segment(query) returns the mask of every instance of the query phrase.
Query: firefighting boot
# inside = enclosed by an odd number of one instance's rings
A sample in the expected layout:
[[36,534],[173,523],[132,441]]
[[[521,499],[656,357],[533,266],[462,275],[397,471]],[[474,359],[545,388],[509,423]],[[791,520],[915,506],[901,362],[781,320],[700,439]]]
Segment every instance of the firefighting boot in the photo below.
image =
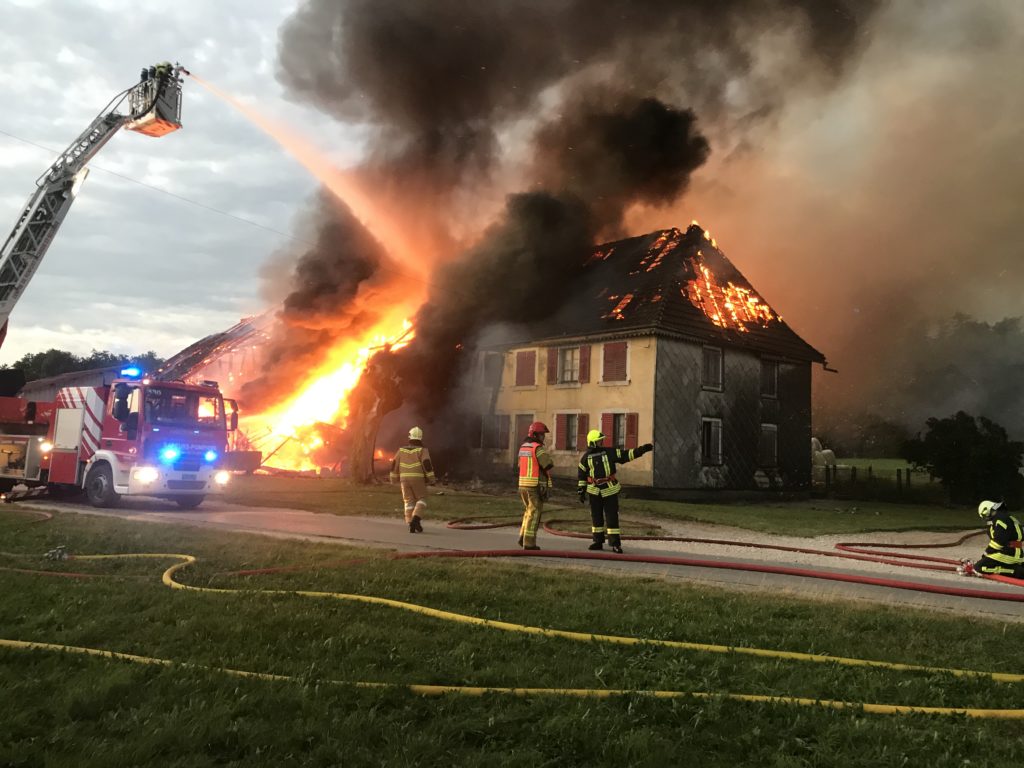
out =
[[591,535],[593,540],[588,549],[592,551],[602,551],[603,549],[604,540],[605,536],[603,531],[599,532],[595,532]]
[[617,535],[613,535],[609,537],[609,543],[611,547],[612,552],[618,554],[622,554],[623,552],[621,545],[621,538]]
[[517,543],[517,547],[522,547],[523,545],[523,537],[521,534],[518,538]]
[[422,533],[424,529],[423,528],[420,516],[415,514],[412,518],[410,525],[411,527],[411,531],[415,533]]

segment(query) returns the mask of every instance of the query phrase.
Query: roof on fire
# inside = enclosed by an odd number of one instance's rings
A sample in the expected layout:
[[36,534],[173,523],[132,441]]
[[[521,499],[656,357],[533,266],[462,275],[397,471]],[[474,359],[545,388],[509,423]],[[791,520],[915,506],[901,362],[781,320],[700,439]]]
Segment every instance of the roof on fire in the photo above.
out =
[[578,282],[561,310],[543,324],[553,334],[522,340],[547,346],[582,337],[655,335],[681,338],[707,343],[741,346],[761,354],[802,361],[825,363],[825,356],[795,333],[768,304],[761,300],[745,277],[715,245],[700,226],[694,223],[684,233],[676,227],[597,246],[587,261],[583,279]]

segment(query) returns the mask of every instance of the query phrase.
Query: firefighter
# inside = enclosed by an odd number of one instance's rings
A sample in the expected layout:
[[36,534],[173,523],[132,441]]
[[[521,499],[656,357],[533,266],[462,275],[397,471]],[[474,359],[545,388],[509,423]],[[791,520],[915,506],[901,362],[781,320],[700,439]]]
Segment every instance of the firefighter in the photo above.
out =
[[1024,530],[1020,521],[1014,516],[1002,509],[1002,502],[981,501],[978,507],[978,515],[987,525],[990,539],[981,559],[972,565],[976,573],[1002,575],[1024,580]]
[[653,450],[653,444],[648,443],[633,449],[625,450],[602,447],[605,436],[599,429],[589,430],[587,437],[588,448],[581,458],[578,467],[578,494],[581,503],[590,502],[592,521],[592,543],[588,548],[595,551],[603,550],[606,535],[613,552],[621,554],[621,530],[619,526],[619,495],[621,488],[615,474],[616,464],[629,462],[640,457]]
[[550,431],[544,423],[536,421],[530,424],[527,437],[518,452],[518,485],[520,497],[524,506],[524,511],[518,543],[524,550],[539,550],[536,539],[545,501],[552,486],[551,470],[554,463],[544,446],[545,436]]
[[405,522],[409,525],[409,533],[423,533],[422,517],[426,510],[426,484],[434,485],[436,480],[428,449],[422,445],[423,431],[418,427],[412,427],[408,434],[409,444],[399,449],[394,456],[390,471],[390,479],[392,483],[399,479],[403,498]]

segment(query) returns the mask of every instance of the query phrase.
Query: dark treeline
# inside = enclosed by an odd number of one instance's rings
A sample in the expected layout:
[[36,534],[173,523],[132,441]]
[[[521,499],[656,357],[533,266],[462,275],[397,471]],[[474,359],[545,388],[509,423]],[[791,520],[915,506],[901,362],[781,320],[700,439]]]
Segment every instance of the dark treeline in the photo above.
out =
[[137,365],[144,371],[156,371],[164,362],[153,350],[140,355],[129,355],[117,354],[107,351],[94,350],[88,355],[82,356],[66,351],[52,348],[43,352],[28,353],[12,364],[3,364],[0,368],[23,371],[26,382],[62,374],[93,369],[129,365]]

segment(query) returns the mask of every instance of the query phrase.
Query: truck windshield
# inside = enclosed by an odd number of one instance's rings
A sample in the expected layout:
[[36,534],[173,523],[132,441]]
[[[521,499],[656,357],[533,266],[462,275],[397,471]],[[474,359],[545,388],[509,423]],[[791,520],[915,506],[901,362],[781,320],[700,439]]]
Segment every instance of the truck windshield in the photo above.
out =
[[222,397],[218,394],[205,395],[197,392],[164,387],[150,388],[145,391],[144,401],[146,422],[152,425],[162,425],[204,429],[225,429],[225,421]]

